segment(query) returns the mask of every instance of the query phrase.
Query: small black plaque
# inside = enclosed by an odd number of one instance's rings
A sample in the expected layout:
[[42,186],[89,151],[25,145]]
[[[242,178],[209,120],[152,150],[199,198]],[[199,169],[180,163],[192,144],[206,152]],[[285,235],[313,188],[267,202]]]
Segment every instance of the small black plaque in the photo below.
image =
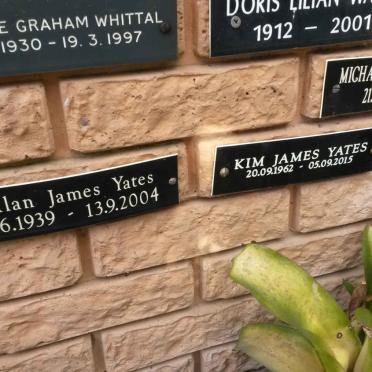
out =
[[214,196],[276,186],[305,182],[372,171],[372,129],[363,129],[308,137],[302,137],[278,140],[217,147],[214,174],[212,195]]
[[363,112],[372,111],[372,57],[366,58],[358,58],[331,60],[327,61],[325,75],[321,113],[320,116],[324,117]]
[[212,57],[244,53],[286,49],[347,42],[368,40],[372,38],[372,17],[370,0],[210,0],[210,10],[211,14],[210,27],[210,51]]
[[0,33],[0,76],[93,67],[99,67],[122,64],[164,60],[176,58],[177,54],[177,0],[35,0],[1,0]]
[[124,218],[148,212],[179,203],[178,186],[177,154],[165,157],[151,160],[97,171],[78,175],[24,184],[6,186],[0,187],[0,240],[7,240],[75,228]]

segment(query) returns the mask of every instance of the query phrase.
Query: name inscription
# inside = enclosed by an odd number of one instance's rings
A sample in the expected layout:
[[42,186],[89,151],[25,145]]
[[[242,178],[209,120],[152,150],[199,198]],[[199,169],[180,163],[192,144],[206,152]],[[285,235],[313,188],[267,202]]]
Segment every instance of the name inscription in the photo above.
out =
[[371,10],[372,0],[210,0],[211,18],[211,27],[210,44],[211,56],[219,56],[243,53],[285,49],[355,41],[367,40],[372,37],[372,14]]
[[179,202],[178,192],[177,155],[173,155],[139,163],[116,167],[78,175],[24,184],[5,186],[0,187],[0,240],[5,240],[48,233],[63,230],[124,218],[148,212],[175,204]]
[[325,73],[322,104],[320,117],[326,117],[354,113],[372,111],[372,57],[356,58],[332,60],[327,61]]
[[217,147],[216,154],[212,196],[270,187],[311,181],[365,172],[372,170],[372,129],[357,130],[309,137],[301,137],[263,142],[258,142],[236,145]]
[[176,0],[107,0],[103,2],[99,0],[41,0],[37,1],[21,0],[2,0],[0,20],[0,57],[2,61],[0,72],[2,76],[90,67],[100,67],[121,64],[164,60],[176,58],[177,54],[177,7]]

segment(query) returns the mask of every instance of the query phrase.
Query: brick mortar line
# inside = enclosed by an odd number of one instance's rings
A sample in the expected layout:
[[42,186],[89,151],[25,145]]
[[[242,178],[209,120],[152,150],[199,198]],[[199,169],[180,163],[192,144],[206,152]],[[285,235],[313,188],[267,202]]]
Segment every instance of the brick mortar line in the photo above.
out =
[[56,78],[51,78],[53,79],[43,81],[44,83],[46,93],[46,97],[50,120],[52,126],[54,138],[55,148],[55,152],[53,157],[58,158],[65,158],[71,155],[71,151],[68,142],[67,128],[66,128],[65,124],[62,98],[59,86],[59,80]]

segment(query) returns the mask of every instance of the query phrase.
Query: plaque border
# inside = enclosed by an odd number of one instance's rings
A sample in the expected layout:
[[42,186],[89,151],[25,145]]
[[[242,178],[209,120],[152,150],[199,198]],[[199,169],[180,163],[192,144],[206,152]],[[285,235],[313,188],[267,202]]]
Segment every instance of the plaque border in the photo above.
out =
[[[219,197],[229,195],[238,194],[246,192],[250,192],[254,191],[261,190],[260,188],[253,190],[245,190],[232,193],[214,195],[214,191],[215,181],[216,169],[218,150],[227,147],[235,147],[255,144],[273,142],[278,142],[292,140],[308,138],[315,137],[321,137],[329,135],[334,135],[361,131],[368,130],[372,130],[372,127],[364,127],[355,129],[338,131],[336,132],[328,132],[319,134],[315,134],[302,136],[290,137],[255,141],[223,145],[215,145],[215,152],[213,170],[212,182],[211,193],[210,197]],[[311,182],[317,182],[315,180]]]
[[323,116],[323,110],[325,102],[325,87],[327,76],[328,69],[330,61],[331,62],[337,62],[354,60],[367,59],[372,59],[372,53],[371,55],[355,57],[335,58],[327,59],[325,65],[323,81],[322,90],[322,94],[320,111],[319,116],[320,119],[325,119],[335,117],[339,117],[349,115],[361,114],[364,113],[371,112],[371,110],[365,111],[361,111],[351,112],[340,114],[329,116]]
[[[233,56],[245,56],[243,55],[250,56],[261,55],[266,53],[282,53],[286,51],[295,50],[301,50],[306,49],[312,50],[315,48],[325,48],[340,45],[360,43],[370,42],[371,38],[367,38],[358,40],[346,41],[337,41],[330,43],[323,43],[304,46],[299,46],[284,48],[273,49],[267,50],[255,50],[240,52],[241,53],[226,54],[215,56],[212,55],[212,1],[214,0],[209,0],[209,50],[208,54],[209,58],[217,58]],[[348,57],[344,59],[349,59]],[[360,47],[363,45],[359,45]]]

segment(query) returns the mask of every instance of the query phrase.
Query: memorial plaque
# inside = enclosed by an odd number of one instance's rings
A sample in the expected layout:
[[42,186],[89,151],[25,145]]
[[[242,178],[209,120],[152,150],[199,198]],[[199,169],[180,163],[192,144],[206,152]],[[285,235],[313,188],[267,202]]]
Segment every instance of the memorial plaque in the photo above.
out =
[[210,52],[212,57],[243,53],[286,49],[338,43],[367,40],[372,38],[372,0],[210,0]]
[[213,196],[284,185],[331,178],[365,172],[372,170],[372,128],[314,136],[293,138],[225,146],[217,146],[216,154],[212,194]]
[[0,24],[0,76],[52,71],[80,68],[99,67],[122,64],[164,60],[176,58],[177,54],[177,0],[35,0],[0,0],[1,7]]
[[372,111],[372,57],[366,58],[356,58],[332,60],[327,61],[325,74],[321,112],[319,117],[326,117],[354,113]]
[[165,157],[137,163],[71,176],[23,184],[4,186],[0,187],[0,241],[42,234],[120,219],[170,206],[179,203],[178,186],[177,154]]

